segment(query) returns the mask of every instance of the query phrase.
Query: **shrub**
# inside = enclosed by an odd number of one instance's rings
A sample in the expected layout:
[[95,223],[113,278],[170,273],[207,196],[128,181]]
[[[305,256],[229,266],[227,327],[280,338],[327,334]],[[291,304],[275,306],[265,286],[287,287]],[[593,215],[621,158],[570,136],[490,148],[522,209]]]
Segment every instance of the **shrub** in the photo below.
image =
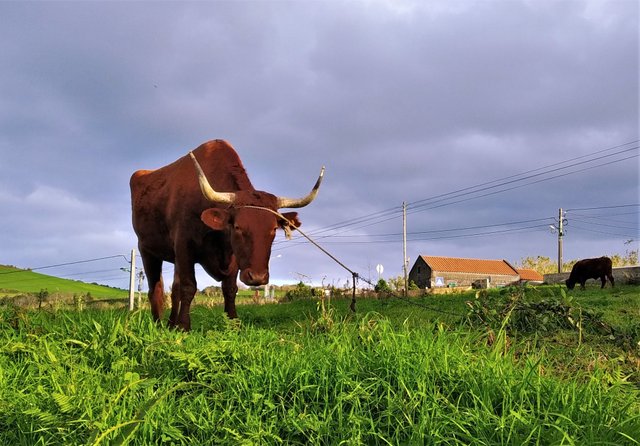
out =
[[387,282],[384,279],[380,278],[374,288],[375,291],[379,293],[389,293],[392,291],[390,287]]
[[287,291],[284,297],[284,301],[293,301],[298,299],[307,298],[313,297],[315,294],[314,289],[300,281],[293,290]]

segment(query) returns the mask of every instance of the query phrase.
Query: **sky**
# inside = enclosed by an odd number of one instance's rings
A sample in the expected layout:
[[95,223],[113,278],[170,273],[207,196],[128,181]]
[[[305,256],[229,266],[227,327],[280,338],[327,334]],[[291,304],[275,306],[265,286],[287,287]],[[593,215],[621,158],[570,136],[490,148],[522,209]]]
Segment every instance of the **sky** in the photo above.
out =
[[[559,208],[565,211],[564,260],[624,253],[639,246],[639,3],[634,0],[487,0],[253,1],[184,2],[0,1],[0,263],[63,277],[127,288],[130,253],[138,244],[131,223],[129,179],[134,170],[162,168],[209,139],[226,139],[236,148],[255,187],[282,196],[303,196],[310,190],[322,165],[327,169],[317,199],[299,212],[303,231],[348,268],[344,268],[298,234],[288,241],[280,233],[274,242],[270,264],[272,284],[305,283],[344,286],[356,271],[362,282],[397,277],[403,273],[402,207],[405,202],[408,269],[420,255],[502,259],[517,265],[524,257],[547,256],[556,262],[558,237],[549,226],[558,225]],[[198,268],[198,288],[218,284]],[[171,282],[174,265],[164,264],[165,285]]]

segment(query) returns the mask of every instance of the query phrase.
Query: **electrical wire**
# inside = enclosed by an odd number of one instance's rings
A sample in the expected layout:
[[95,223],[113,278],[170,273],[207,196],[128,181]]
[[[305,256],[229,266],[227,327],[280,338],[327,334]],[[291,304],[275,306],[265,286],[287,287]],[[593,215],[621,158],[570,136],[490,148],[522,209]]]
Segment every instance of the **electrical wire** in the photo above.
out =
[[[568,169],[573,169],[577,166],[601,160],[633,151],[637,151],[640,146],[629,147],[610,154],[594,157],[594,156],[634,144],[640,140],[635,140],[629,142],[545,166],[495,180],[422,199],[409,203],[407,214],[411,214],[477,199],[551,180],[639,157],[637,153],[626,157],[574,170],[505,188],[503,186],[516,183]],[[399,207],[385,209],[385,210],[337,223],[324,228],[320,228],[309,232],[310,235],[315,236],[340,229],[342,233],[364,228],[392,220],[401,218]],[[492,190],[490,189],[503,188],[483,194],[477,195],[479,192]],[[451,200],[465,196],[460,200],[451,201]],[[567,166],[557,167],[568,163],[573,163]],[[283,241],[276,241],[276,246]],[[337,234],[329,234],[329,238]],[[584,160],[577,163],[573,162],[578,160]]]

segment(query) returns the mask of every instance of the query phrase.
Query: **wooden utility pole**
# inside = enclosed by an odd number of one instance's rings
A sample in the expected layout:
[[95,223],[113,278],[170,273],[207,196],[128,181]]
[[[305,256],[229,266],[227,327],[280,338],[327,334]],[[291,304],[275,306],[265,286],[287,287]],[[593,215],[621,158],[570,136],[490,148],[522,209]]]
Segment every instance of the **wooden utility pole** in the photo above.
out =
[[129,295],[129,311],[133,311],[134,307],[135,293],[135,249],[132,249],[131,252],[130,276]]
[[406,203],[404,202],[402,203],[403,223],[403,262],[404,284],[404,290],[403,295],[406,297],[408,294],[408,288],[407,265],[407,254],[406,249],[407,251],[406,230]]

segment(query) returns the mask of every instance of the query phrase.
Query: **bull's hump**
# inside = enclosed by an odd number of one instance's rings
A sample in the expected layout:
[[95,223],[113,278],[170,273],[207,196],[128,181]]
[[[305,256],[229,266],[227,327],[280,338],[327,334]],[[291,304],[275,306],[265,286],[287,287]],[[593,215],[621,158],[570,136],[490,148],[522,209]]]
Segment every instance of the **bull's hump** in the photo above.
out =
[[[203,170],[214,188],[221,192],[244,190],[254,190],[253,186],[248,176],[240,157],[231,144],[224,140],[218,139],[203,143],[193,151]],[[189,166],[189,169],[193,170],[192,162],[186,154],[183,162]]]
[[210,151],[220,151],[231,152],[237,156],[236,152],[232,145],[228,141],[221,139],[214,139],[203,143],[198,147],[193,152]]
[[140,183],[138,182],[152,172],[154,171],[152,170],[136,170],[132,175],[130,179],[130,186],[133,187],[134,185]]
[[139,171],[135,171],[132,176],[132,179],[137,179],[145,176],[154,171],[152,170],[137,170]]

